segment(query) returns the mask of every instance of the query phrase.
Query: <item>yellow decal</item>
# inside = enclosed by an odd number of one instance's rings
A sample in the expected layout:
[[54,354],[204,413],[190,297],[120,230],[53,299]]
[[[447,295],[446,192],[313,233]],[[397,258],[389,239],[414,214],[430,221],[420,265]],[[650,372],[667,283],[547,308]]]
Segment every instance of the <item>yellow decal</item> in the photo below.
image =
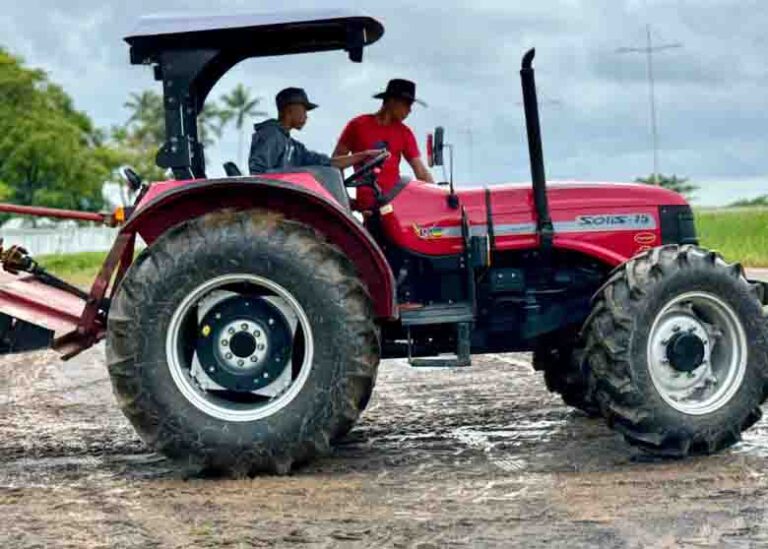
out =
[[444,237],[443,228],[435,226],[431,227],[424,227],[414,224],[413,228],[417,236],[422,239],[438,239]]

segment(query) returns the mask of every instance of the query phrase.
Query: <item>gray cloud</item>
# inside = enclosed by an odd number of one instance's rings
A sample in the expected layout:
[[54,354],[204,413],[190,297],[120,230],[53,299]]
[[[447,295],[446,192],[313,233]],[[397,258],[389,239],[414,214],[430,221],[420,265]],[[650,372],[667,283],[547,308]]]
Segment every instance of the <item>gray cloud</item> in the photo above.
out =
[[[644,45],[646,23],[651,22],[656,43],[683,42],[684,48],[660,53],[656,59],[657,95],[660,122],[662,171],[686,175],[697,181],[741,181],[740,194],[768,193],[768,98],[768,44],[764,33],[768,26],[768,4],[762,0],[556,0],[537,2],[410,2],[395,0],[388,2],[359,1],[360,9],[381,19],[388,29],[383,39],[369,49],[363,65],[349,64],[341,53],[244,61],[214,89],[214,97],[241,80],[265,97],[266,107],[277,90],[289,84],[304,85],[321,105],[300,137],[312,147],[328,151],[348,117],[377,107],[370,96],[395,75],[415,79],[430,108],[415,111],[409,121],[421,139],[432,126],[443,123],[457,148],[457,175],[462,183],[480,184],[529,178],[518,74],[520,56],[529,46],[536,45],[548,175],[553,178],[628,180],[651,171],[646,68],[642,55],[618,55],[617,47]],[[4,6],[0,29],[4,45],[50,73],[101,126],[122,122],[128,115],[121,106],[130,92],[157,86],[147,68],[128,65],[128,49],[122,40],[139,15],[158,11],[157,3],[144,0],[129,3],[115,2],[38,0]],[[251,1],[167,0],[161,11],[246,11],[253,8]],[[215,164],[234,155],[237,140],[233,130],[210,155]],[[292,1],[291,10],[322,8],[322,2]],[[258,11],[281,11],[283,2],[267,0],[259,4]],[[706,191],[701,194],[706,203],[724,199],[722,194]]]

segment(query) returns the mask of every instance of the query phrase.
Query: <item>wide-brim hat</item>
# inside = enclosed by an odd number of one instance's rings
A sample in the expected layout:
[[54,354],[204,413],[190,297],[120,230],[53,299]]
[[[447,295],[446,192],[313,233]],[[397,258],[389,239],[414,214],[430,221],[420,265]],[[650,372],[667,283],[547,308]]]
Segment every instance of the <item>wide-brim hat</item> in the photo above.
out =
[[416,97],[416,85],[414,82],[404,79],[393,79],[388,82],[385,91],[376,94],[372,97],[379,99],[395,98],[404,99],[414,102],[426,107],[427,105],[424,101]]
[[292,104],[299,104],[304,105],[308,112],[318,107],[318,105],[309,101],[307,94],[302,88],[292,88],[294,87],[281,90],[276,96],[275,100],[278,111],[283,109],[286,106]]

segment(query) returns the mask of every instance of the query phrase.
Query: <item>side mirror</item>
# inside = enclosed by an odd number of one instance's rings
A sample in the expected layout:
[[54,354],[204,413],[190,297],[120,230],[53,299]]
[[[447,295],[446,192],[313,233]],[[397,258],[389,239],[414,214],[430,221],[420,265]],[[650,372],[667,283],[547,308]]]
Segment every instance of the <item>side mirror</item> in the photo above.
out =
[[242,173],[238,166],[232,161],[229,161],[225,163],[224,162],[223,167],[227,176],[230,177],[237,177],[242,176]]
[[142,180],[140,176],[131,168],[127,166],[123,166],[119,171],[122,177],[126,182],[131,190],[135,192],[139,191],[142,187]]
[[428,163],[429,167],[438,166],[442,166],[444,162],[443,156],[444,144],[444,128],[439,126],[435,128],[434,134],[428,134],[427,149]]

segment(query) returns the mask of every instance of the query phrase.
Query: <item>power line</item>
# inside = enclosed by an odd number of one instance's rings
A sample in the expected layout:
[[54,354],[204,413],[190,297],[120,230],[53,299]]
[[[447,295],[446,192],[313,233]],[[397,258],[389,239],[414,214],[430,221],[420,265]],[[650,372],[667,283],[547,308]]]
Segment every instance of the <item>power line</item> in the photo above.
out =
[[653,54],[657,52],[684,47],[682,43],[670,43],[653,46],[653,41],[650,24],[646,24],[646,46],[642,48],[632,47],[623,47],[616,50],[617,53],[625,54],[630,53],[645,53],[647,62],[647,75],[649,86],[649,95],[651,122],[651,128],[653,159],[653,172],[652,176],[654,184],[658,185],[658,133],[657,114],[655,98],[655,82],[654,75]]

